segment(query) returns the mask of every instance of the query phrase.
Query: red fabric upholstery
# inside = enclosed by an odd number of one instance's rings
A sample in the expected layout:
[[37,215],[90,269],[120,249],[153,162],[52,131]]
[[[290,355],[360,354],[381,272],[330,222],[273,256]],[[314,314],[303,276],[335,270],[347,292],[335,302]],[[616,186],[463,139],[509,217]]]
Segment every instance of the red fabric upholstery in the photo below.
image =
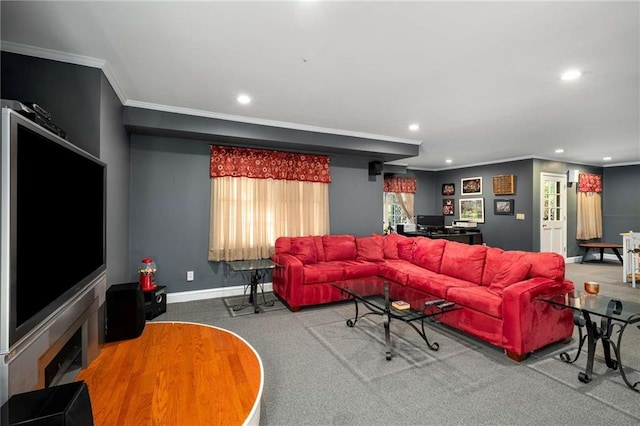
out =
[[445,275],[458,278],[478,284],[482,283],[482,277],[485,261],[486,247],[481,245],[469,245],[461,243],[448,241],[445,247],[440,272]]
[[504,263],[494,277],[488,288],[488,291],[496,295],[501,297],[505,288],[511,285],[524,280],[528,275],[531,268],[531,264],[524,262],[515,262],[511,263]]
[[413,251],[412,263],[439,274],[445,245],[446,245],[447,241],[442,239],[431,239],[423,237],[415,238],[415,245]]
[[296,257],[304,264],[310,264],[317,263],[317,256],[315,244],[312,238],[304,237],[296,237],[290,239],[290,253]]
[[356,237],[356,246],[357,250],[356,257],[358,260],[371,261],[380,261],[384,260],[384,253],[383,249],[384,241],[382,237],[378,236],[374,236],[370,237]]
[[355,237],[350,235],[323,235],[322,240],[325,257],[325,261],[354,260],[356,259],[356,250]]
[[[424,301],[442,298],[453,302],[461,308],[442,316],[442,322],[517,355],[525,355],[546,345],[571,337],[573,330],[572,311],[554,309],[550,304],[537,300],[539,296],[561,295],[573,290],[573,283],[564,279],[565,267],[563,257],[552,253],[533,253],[521,251],[504,251],[500,249],[425,238],[411,238],[393,234],[386,236],[356,237],[348,235],[278,238],[275,244],[276,252],[272,258],[279,266],[273,272],[273,289],[293,311],[305,306],[343,300],[344,295],[329,283],[346,280],[380,286],[386,280],[402,284],[403,297],[415,307],[422,306]],[[316,263],[309,263],[312,259],[315,247]]]

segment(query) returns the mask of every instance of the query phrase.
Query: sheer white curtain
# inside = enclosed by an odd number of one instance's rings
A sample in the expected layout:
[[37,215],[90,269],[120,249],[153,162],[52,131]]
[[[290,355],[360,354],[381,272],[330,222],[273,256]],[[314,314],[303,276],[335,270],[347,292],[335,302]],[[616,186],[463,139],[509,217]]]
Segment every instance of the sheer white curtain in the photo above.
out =
[[581,240],[586,240],[598,238],[602,238],[602,179],[601,175],[584,173],[579,175],[579,181],[577,203],[577,228],[576,239]]

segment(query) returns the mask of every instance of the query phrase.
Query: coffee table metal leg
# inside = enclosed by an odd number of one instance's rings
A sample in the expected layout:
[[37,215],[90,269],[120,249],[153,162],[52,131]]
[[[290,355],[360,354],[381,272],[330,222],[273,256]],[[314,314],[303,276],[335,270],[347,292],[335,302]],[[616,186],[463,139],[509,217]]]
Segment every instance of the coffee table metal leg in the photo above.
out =
[[592,379],[593,367],[595,354],[595,350],[597,341],[600,337],[598,330],[597,324],[591,320],[588,312],[584,311],[582,312],[585,317],[586,326],[588,335],[587,342],[587,364],[584,372],[580,372],[578,376],[579,380],[584,383],[589,383]]
[[391,352],[390,329],[390,319],[389,312],[390,311],[386,310],[383,316],[385,335],[386,358],[388,361],[392,359]]
[[[629,323],[625,323],[624,325],[616,324],[620,328],[617,341],[617,344],[611,343],[615,353],[618,364],[619,370],[624,382],[633,390],[640,393],[640,381],[636,381],[635,383],[631,383],[628,379],[625,373],[622,363],[620,350],[622,338],[624,331],[626,327]],[[635,317],[640,318],[640,314]]]

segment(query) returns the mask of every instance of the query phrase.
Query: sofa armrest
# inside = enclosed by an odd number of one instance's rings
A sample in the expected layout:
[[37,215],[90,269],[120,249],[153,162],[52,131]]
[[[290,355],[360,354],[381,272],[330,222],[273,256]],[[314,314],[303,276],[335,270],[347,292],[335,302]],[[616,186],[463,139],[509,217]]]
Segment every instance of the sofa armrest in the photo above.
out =
[[293,255],[286,253],[272,255],[272,259],[278,266],[274,269],[272,274],[274,291],[293,309],[301,307],[302,301],[303,267],[302,262]]
[[558,309],[551,304],[537,299],[542,296],[548,296],[566,294],[574,289],[573,283],[567,280],[563,281],[557,281],[546,278],[536,277],[515,284],[505,288],[503,295],[503,345],[507,351],[511,351],[519,355],[524,355],[533,350],[554,342],[562,340],[571,336],[573,331],[573,312],[569,309]]

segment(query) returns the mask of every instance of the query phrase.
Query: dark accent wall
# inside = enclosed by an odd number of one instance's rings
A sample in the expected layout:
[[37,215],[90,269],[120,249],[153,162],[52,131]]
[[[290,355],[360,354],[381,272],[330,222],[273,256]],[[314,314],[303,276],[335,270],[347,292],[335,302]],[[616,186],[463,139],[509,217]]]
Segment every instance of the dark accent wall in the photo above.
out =
[[130,277],[130,271],[137,266],[129,264],[129,223],[130,201],[130,147],[129,138],[122,123],[122,105],[107,79],[102,74],[101,83],[100,112],[100,146],[101,160],[107,164],[107,242],[107,285],[127,282]]
[[67,141],[100,158],[100,105],[102,71],[98,69],[11,53],[2,51],[1,56],[1,82],[0,87],[1,99],[36,102],[52,115],[51,122],[67,132]]
[[[532,187],[532,160],[519,160],[510,162],[437,172],[436,195],[436,201],[431,210],[417,213],[422,214],[441,214],[442,200],[451,198],[455,199],[455,216],[445,216],[445,222],[448,226],[455,220],[459,220],[459,200],[470,198],[484,198],[484,210],[485,223],[479,223],[478,227],[483,234],[483,240],[487,245],[501,248],[507,250],[532,250],[534,237],[532,232],[534,219],[532,212],[532,200],[533,196]],[[492,181],[493,176],[504,175],[513,174],[515,178],[515,195],[493,195]],[[482,195],[461,195],[461,178],[482,177]],[[494,215],[494,199],[514,199],[514,215]],[[444,183],[455,183],[455,196],[443,196],[441,192]],[[520,220],[516,219],[515,213],[524,213],[526,219]]]
[[630,165],[627,166],[604,168],[603,175],[603,240],[607,242],[617,242],[621,243],[621,238],[620,233],[631,231],[640,232],[640,165]]

